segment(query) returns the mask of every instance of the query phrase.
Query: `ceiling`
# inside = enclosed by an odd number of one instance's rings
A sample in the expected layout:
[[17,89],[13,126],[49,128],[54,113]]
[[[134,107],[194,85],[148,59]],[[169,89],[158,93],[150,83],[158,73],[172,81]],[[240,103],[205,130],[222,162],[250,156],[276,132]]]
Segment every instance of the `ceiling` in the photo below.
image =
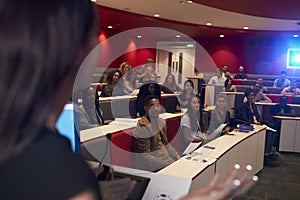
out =
[[[112,25],[113,29],[110,31],[119,32],[135,28],[146,27],[161,27],[173,29],[184,33],[192,37],[218,37],[221,33],[227,37],[251,36],[270,37],[279,37],[277,36],[291,37],[295,34],[300,34],[300,0],[251,0],[247,1],[239,0],[194,0],[193,3],[189,3],[185,0],[105,0],[97,0],[98,7],[102,28],[107,28],[108,25]],[[161,17],[157,18],[153,17],[153,13],[159,13]],[[207,21],[213,24],[211,26],[206,26]],[[248,30],[243,29],[244,26],[249,26]]]

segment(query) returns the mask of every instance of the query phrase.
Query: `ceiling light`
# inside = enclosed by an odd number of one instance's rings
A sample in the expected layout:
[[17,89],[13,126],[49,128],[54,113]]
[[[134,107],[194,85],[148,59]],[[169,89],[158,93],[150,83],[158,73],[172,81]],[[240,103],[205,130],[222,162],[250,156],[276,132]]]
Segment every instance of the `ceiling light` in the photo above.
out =
[[140,35],[138,35],[137,38],[142,38],[142,36]]
[[96,0],[89,0],[92,2],[96,2]]
[[185,46],[190,47],[194,47],[194,45],[192,44],[188,44]]
[[110,25],[108,26],[107,27],[107,28],[112,29],[114,27]]
[[193,1],[191,0],[187,0],[188,3],[193,3]]
[[249,29],[249,27],[248,26],[244,26],[243,29]]
[[178,38],[182,37],[180,35],[176,35],[177,39]]
[[206,23],[207,26],[211,26],[213,24],[209,22]]
[[222,34],[218,36],[221,38],[223,38],[226,37]]
[[154,17],[160,17],[160,14],[156,13],[155,12]]
[[294,34],[293,37],[296,38],[300,36],[298,34]]

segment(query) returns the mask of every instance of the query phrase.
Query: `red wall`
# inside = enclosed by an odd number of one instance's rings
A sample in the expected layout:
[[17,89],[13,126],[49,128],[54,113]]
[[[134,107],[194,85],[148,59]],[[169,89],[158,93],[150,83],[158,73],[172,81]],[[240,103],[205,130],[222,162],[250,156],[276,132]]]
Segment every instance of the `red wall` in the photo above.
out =
[[[238,71],[238,67],[242,65],[247,73],[254,74],[258,74],[275,75],[279,74],[281,70],[286,70],[289,76],[300,76],[300,70],[286,69],[286,65],[287,49],[296,47],[300,48],[300,38],[292,38],[288,39],[279,37],[277,38],[262,38],[258,37],[248,38],[197,38],[195,39],[209,54],[218,68],[225,64],[229,67],[228,70],[234,73]],[[118,56],[109,63],[104,64],[106,65],[99,64],[98,66],[118,68],[121,62],[127,61],[134,67],[144,64],[147,58],[152,58],[155,62],[156,50],[153,48],[146,48],[138,49],[137,47],[141,45],[141,43],[156,43],[153,41],[145,41],[128,37],[129,38],[124,38],[125,46],[128,45],[127,53]],[[106,56],[101,58],[104,59],[114,56],[114,49],[119,47],[114,44],[110,45],[109,43],[103,46],[103,52]],[[196,61],[195,65],[196,67],[205,65],[205,61],[197,56],[197,51],[196,53]],[[102,38],[104,38],[103,33],[108,38],[116,33],[104,31],[102,33]],[[216,69],[210,68],[205,68],[201,67],[199,71],[213,72]],[[129,50],[137,48],[137,50]]]

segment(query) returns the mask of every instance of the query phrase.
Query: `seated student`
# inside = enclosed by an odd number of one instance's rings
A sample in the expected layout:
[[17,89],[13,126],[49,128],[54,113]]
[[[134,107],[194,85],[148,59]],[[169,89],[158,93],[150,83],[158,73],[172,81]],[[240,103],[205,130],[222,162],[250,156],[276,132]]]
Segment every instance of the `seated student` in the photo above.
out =
[[297,84],[296,80],[292,80],[291,85],[282,89],[281,94],[286,95],[290,94],[291,95],[300,95],[300,90],[298,87],[297,89]]
[[[159,84],[161,92],[161,93],[168,94],[173,94],[173,91],[164,85],[163,84]],[[158,83],[157,81],[158,77],[156,73],[154,72],[152,72],[150,76],[150,81]]]
[[[259,125],[261,124],[261,120],[260,115],[254,102],[254,90],[252,89],[247,89],[245,92],[245,97],[247,98],[247,102],[243,103],[244,104],[240,107],[240,111],[239,120],[243,123],[255,124]],[[273,155],[272,148],[274,145],[275,135],[274,133],[270,131],[266,131],[265,150],[265,156],[264,161],[265,165],[272,165],[273,159]]]
[[[222,94],[218,94],[216,98],[216,105],[214,110],[212,110],[211,115],[211,117],[208,132],[211,133],[217,129],[221,124],[228,123],[230,122],[230,114],[226,109],[226,96]],[[223,130],[223,133],[227,133],[229,130],[229,126]]]
[[274,87],[284,88],[290,86],[291,83],[290,80],[286,78],[287,72],[285,71],[281,71],[280,76],[280,78],[275,79],[273,86]]
[[260,116],[256,106],[254,102],[255,94],[255,93],[253,89],[246,89],[245,93],[246,101],[247,102],[243,103],[240,109],[240,120],[244,121],[245,123],[254,124],[260,124]]
[[139,117],[141,117],[145,114],[144,105],[144,100],[148,95],[153,94],[151,95],[156,95],[158,98],[160,102],[161,98],[161,90],[159,84],[155,82],[149,81],[148,82],[141,86],[138,93],[136,102],[137,106],[137,110]]
[[125,62],[121,63],[121,64],[119,68],[120,72],[121,70],[122,75],[123,75],[131,70],[131,66],[128,62]]
[[146,68],[149,66],[153,67],[151,66],[155,65],[152,63],[154,63],[153,59],[149,58],[148,59],[147,57],[146,62],[145,64],[138,67],[139,68],[135,68],[137,71],[138,75],[138,79],[143,76],[144,73]]
[[[280,102],[277,104],[271,106],[269,112],[270,116],[294,116],[294,111],[291,106],[287,105],[287,97],[285,96],[281,96],[280,98]],[[272,117],[269,125],[276,130],[277,130],[277,136],[279,136],[275,138],[275,146],[277,149],[278,151],[279,147],[280,129],[281,124],[281,120]]]
[[234,79],[247,79],[247,75],[244,71],[244,67],[242,66],[239,67],[239,71],[236,75],[235,73]]
[[261,92],[264,93],[268,93],[268,89],[267,88],[263,86],[263,78],[262,77],[258,77],[257,79],[258,80],[256,81],[261,83],[261,89],[262,87]]
[[202,110],[200,107],[200,98],[198,95],[194,95],[189,101],[187,106],[188,108],[187,112],[185,113],[181,119],[181,121],[180,126],[183,132],[185,138],[187,142],[200,142],[204,141],[207,137],[207,133],[203,122]]
[[263,93],[263,87],[261,82],[257,81],[254,86],[254,95],[255,93],[254,101],[257,102],[271,103],[272,101],[271,99],[264,94]]
[[182,92],[182,89],[178,86],[176,82],[175,77],[174,75],[170,73],[170,74],[167,75],[163,84],[163,86],[164,86],[170,89],[173,93],[177,93]]
[[[268,103],[272,103],[272,100],[264,94],[262,92],[262,87],[261,82],[257,81],[253,87],[252,88],[254,92],[254,100],[252,101],[257,102]],[[243,102],[247,102],[247,98],[245,96]]]
[[123,95],[123,80],[121,79],[122,75],[121,71],[117,69],[115,70],[113,70],[108,74],[107,79],[107,85],[103,86],[101,89],[101,97],[107,97]]
[[134,134],[133,144],[133,148],[135,153],[135,159],[134,166],[140,169],[152,171],[156,171],[165,167],[169,165],[179,158],[180,156],[176,150],[172,147],[167,138],[167,129],[165,120],[159,117],[160,112],[161,108],[158,97],[155,95],[148,95],[144,100],[144,105],[145,113],[138,122]]
[[181,94],[179,95],[178,100],[180,104],[180,107],[183,108],[187,108],[188,104],[188,103],[193,96],[195,96],[194,89],[194,84],[192,80],[186,80],[184,83],[184,88]]
[[221,68],[221,72],[222,76],[224,79],[224,80],[228,78],[233,78],[232,74],[228,71],[227,72],[228,68],[228,67],[225,63]]
[[212,77],[211,78],[208,83],[209,84],[211,84],[224,85],[225,81],[225,76],[222,76],[222,70],[218,68],[216,71],[216,75]]
[[136,88],[137,90],[137,73],[135,69],[131,69],[131,70],[127,72],[124,76],[124,94],[129,95],[133,94],[133,92]]
[[103,116],[102,111],[101,111],[99,106],[95,105],[99,105],[98,100],[98,92],[92,87],[90,87],[82,91],[82,103],[78,105],[79,110],[79,114],[80,130],[88,129],[91,128],[99,126],[100,124],[104,124]]
[[237,92],[237,90],[235,86],[235,85],[232,84],[233,81],[232,78],[227,78],[225,81],[224,85],[225,87],[225,92]]
[[150,81],[151,77],[151,75],[154,71],[154,70],[151,65],[146,67],[144,72],[143,74],[139,76],[138,80],[140,84],[144,83],[148,81]]

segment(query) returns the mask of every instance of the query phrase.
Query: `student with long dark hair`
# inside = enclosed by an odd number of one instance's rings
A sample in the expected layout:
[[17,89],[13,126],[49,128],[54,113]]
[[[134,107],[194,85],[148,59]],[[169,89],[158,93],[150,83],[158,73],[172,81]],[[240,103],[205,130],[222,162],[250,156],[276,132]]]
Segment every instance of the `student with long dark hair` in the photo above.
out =
[[194,89],[194,84],[192,80],[186,80],[184,83],[184,88],[181,94],[179,95],[178,100],[180,104],[181,108],[186,108],[190,99],[194,96],[195,96]]
[[107,85],[104,85],[101,90],[101,97],[107,97],[124,95],[124,90],[123,79],[121,79],[122,75],[121,71],[119,69],[115,69],[115,70],[110,71],[107,77]]
[[182,89],[178,86],[176,82],[175,77],[174,75],[170,73],[170,74],[167,75],[163,84],[163,86],[167,87],[170,90],[174,93],[177,93],[182,92]]
[[237,90],[235,86],[233,84],[233,79],[229,77],[229,78],[226,79],[224,84],[225,90],[225,92],[237,92]]
[[186,141],[193,142],[199,142],[203,141],[207,138],[207,134],[206,129],[204,125],[203,118],[202,110],[200,104],[200,98],[198,95],[194,95],[189,101],[187,107],[188,105],[188,109],[187,111],[183,116],[181,120],[181,127],[186,140]]

